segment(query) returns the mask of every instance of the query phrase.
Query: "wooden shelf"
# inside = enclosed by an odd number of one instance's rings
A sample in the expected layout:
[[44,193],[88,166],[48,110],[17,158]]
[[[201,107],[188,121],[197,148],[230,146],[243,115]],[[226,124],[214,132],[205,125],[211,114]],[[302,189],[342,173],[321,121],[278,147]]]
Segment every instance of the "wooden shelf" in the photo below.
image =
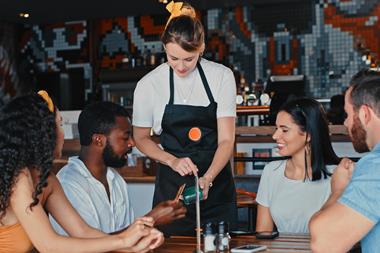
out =
[[[273,133],[275,132],[276,128],[275,126],[257,126],[247,127],[236,127],[236,143],[244,143],[257,142],[261,143],[270,142],[275,142],[272,138]],[[352,142],[348,135],[347,129],[342,125],[329,125],[329,130],[331,135],[330,137],[332,142]]]
[[237,106],[236,111],[238,116],[239,115],[249,114],[256,115],[269,114],[270,107],[268,106]]

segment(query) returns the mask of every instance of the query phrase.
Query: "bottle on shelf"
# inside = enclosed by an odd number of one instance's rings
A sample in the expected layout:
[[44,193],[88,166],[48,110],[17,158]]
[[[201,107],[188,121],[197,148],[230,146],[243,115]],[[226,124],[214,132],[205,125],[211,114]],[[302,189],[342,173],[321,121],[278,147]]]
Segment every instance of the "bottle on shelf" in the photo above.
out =
[[152,66],[156,66],[156,52],[155,47],[153,44],[152,49],[149,59],[149,65]]
[[146,45],[145,45],[141,54],[142,58],[142,66],[147,66],[148,58],[148,54],[147,56],[148,50],[148,49]]

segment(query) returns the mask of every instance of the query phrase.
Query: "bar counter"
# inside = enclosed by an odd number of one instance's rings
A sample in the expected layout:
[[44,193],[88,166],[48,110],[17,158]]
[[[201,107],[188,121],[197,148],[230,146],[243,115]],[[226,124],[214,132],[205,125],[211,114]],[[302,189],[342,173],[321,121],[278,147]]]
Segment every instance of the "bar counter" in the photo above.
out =
[[[232,237],[230,244],[230,248],[236,247],[248,244],[266,245],[268,250],[259,252],[277,252],[281,253],[298,252],[311,252],[310,247],[310,236],[307,234],[281,234],[278,238],[270,240],[260,240],[255,238],[255,236],[242,236]],[[194,249],[196,249],[196,237],[172,237],[170,238],[166,238],[164,244],[159,248],[152,252],[159,253],[192,253]]]

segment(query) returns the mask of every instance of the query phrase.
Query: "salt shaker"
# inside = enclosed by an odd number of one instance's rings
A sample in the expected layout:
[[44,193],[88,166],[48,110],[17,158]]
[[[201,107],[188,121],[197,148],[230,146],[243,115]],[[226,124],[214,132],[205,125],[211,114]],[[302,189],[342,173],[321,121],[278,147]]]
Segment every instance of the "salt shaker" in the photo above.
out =
[[215,225],[211,222],[209,222],[204,225],[203,233],[204,241],[204,251],[205,253],[210,252],[216,252],[216,230]]
[[231,238],[229,234],[229,227],[227,222],[222,221],[218,223],[218,248],[219,252],[229,251],[229,243],[231,239]]

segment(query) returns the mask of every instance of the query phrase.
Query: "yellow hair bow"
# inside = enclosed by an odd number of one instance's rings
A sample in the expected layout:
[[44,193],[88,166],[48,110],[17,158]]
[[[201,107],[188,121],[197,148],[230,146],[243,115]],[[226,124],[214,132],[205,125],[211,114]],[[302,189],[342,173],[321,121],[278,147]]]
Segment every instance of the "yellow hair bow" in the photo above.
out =
[[54,112],[54,106],[53,102],[48,93],[44,90],[41,90],[37,92],[38,94],[39,95],[45,100],[48,106],[49,111]]
[[166,5],[166,8],[171,14],[167,21],[166,26],[170,21],[170,20],[181,15],[186,15],[191,17],[196,18],[196,13],[194,9],[189,5],[182,2],[177,2],[171,1],[170,3]]
[[168,20],[168,21],[175,17],[180,16],[181,14],[181,9],[183,5],[183,2],[176,2],[172,1],[168,4],[167,4],[166,8],[171,14],[171,15]]

